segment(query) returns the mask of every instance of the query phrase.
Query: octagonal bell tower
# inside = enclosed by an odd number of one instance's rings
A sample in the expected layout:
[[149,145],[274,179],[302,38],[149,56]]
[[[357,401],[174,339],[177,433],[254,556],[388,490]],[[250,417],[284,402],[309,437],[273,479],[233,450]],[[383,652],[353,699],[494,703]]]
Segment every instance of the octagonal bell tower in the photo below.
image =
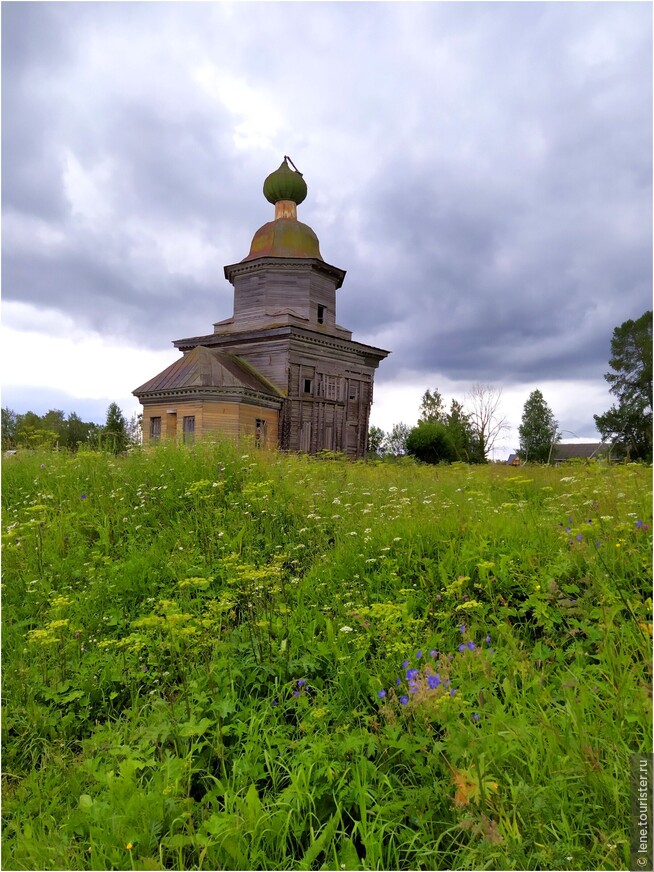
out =
[[351,339],[351,332],[336,325],[336,292],[342,285],[346,271],[325,262],[320,252],[319,240],[312,228],[297,219],[297,206],[305,200],[308,190],[302,174],[288,165],[293,162],[286,155],[280,167],[264,179],[263,195],[275,208],[274,219],[261,226],[254,235],[247,256],[239,263],[224,267],[225,277],[234,285],[234,312],[231,318],[214,325],[215,332],[222,333],[254,326],[289,324],[308,326],[345,339]]

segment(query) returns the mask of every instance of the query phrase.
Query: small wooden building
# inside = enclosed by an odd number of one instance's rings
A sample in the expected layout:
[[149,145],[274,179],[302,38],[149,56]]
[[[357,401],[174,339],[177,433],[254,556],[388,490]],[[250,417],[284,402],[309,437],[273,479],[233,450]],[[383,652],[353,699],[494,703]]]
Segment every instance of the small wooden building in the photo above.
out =
[[264,197],[275,206],[275,217],[256,232],[247,255],[241,262],[224,267],[225,276],[234,288],[234,315],[213,325],[213,333],[173,341],[184,356],[133,392],[143,406],[143,443],[168,437],[188,441],[218,432],[235,437],[250,436],[263,446],[314,453],[323,450],[335,450],[357,459],[365,454],[375,369],[390,352],[353,341],[351,332],[336,324],[336,292],[343,283],[345,271],[322,260],[318,239],[311,228],[297,220],[297,207],[306,197],[307,185],[286,156],[280,167],[264,180]]
[[605,459],[610,453],[610,445],[602,442],[595,442],[591,443],[558,443],[553,446],[550,459],[551,464],[560,464],[568,461],[598,459]]

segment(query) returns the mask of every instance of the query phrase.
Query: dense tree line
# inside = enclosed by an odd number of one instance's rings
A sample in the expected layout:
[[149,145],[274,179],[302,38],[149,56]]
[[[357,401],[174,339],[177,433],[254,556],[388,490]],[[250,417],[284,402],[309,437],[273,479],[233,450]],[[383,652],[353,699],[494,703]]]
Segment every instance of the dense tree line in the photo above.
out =
[[19,449],[56,448],[76,451],[81,447],[108,450],[114,453],[119,453],[125,450],[131,445],[139,444],[141,439],[141,415],[135,415],[127,422],[117,403],[111,403],[107,411],[105,425],[100,425],[94,422],[85,422],[74,412],[67,415],[61,410],[54,409],[41,416],[31,411],[21,414],[3,406],[1,413],[1,442],[3,451]]
[[[371,455],[396,457],[407,454],[427,463],[462,461],[479,464],[486,461],[498,437],[508,426],[500,410],[501,392],[489,385],[476,384],[467,398],[468,408],[454,399],[447,410],[439,390],[426,390],[422,398],[418,423],[414,428],[399,422],[387,433],[377,427],[370,427],[368,449]],[[615,459],[652,461],[652,310],[635,320],[628,320],[615,328],[611,342],[610,371],[605,377],[617,402],[605,414],[593,416],[602,440],[610,447],[609,456]],[[517,455],[524,462],[549,463],[554,446],[559,442],[561,435],[558,422],[540,390],[533,390],[525,403],[519,431],[520,445]]]
[[370,429],[368,447],[369,452],[381,456],[399,456],[408,454],[424,462],[434,463],[460,461],[475,463],[485,463],[498,437],[509,426],[500,412],[501,391],[489,385],[476,384],[466,398],[468,407],[453,398],[448,410],[439,390],[426,390],[421,400],[420,415],[417,425],[412,428],[403,423],[395,424],[388,434],[375,426]]

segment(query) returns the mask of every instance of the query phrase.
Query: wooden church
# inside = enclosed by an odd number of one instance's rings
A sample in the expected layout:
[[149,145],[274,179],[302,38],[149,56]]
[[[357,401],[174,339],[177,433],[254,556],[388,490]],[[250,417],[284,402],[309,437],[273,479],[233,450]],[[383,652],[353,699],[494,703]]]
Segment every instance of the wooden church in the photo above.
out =
[[351,332],[336,324],[336,292],[342,285],[346,271],[323,261],[315,231],[297,220],[297,207],[307,196],[307,184],[287,156],[279,168],[264,180],[263,195],[275,208],[274,219],[255,232],[247,257],[224,268],[225,277],[234,287],[233,316],[213,325],[213,333],[176,340],[173,344],[184,354],[180,359],[132,392],[143,406],[143,444],[168,437],[189,442],[219,432],[236,438],[250,437],[263,447],[314,453],[323,450],[339,451],[354,459],[365,455],[375,369],[390,352],[353,341]]

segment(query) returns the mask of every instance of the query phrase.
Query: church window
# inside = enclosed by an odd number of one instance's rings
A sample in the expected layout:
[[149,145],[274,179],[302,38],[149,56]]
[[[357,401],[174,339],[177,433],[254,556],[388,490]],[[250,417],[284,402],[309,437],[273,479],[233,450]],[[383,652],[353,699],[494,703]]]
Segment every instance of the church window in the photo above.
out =
[[304,393],[307,394],[311,394],[312,392],[312,379],[308,378],[304,378]]
[[317,320],[318,324],[323,324],[324,322],[325,311],[325,307],[321,305],[318,305],[317,310]]
[[325,399],[336,401],[339,399],[339,380],[337,377],[329,376],[325,378]]
[[195,416],[183,416],[183,439],[185,444],[193,444],[195,435]]

